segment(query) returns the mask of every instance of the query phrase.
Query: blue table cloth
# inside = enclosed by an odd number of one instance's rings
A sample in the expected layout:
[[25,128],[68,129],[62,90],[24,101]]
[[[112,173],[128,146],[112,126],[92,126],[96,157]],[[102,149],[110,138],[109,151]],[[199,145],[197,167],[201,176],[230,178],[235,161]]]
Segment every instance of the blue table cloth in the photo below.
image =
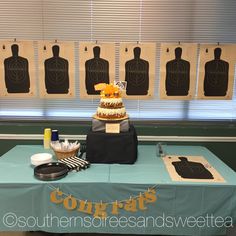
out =
[[[204,147],[198,146],[165,146],[164,151],[170,155],[182,155],[203,156],[223,177],[227,181],[224,183],[182,182],[172,181],[161,158],[156,155],[156,145],[139,145],[138,150],[138,160],[134,165],[106,164],[93,164],[89,169],[78,172],[70,172],[65,178],[55,181],[46,182],[38,180],[34,176],[30,160],[31,155],[41,152],[53,152],[49,150],[44,150],[42,146],[36,145],[18,145],[0,158],[0,202],[1,206],[0,217],[0,231],[28,231],[41,230],[51,232],[74,232],[140,234],[198,235],[224,235],[229,226],[236,222],[236,173],[227,166],[212,153]],[[56,204],[50,201],[50,195],[57,187],[67,197],[73,196],[79,201],[107,204],[107,219],[95,218],[90,214],[80,211],[76,208],[68,211],[62,204]],[[149,188],[155,189],[156,200],[145,205],[146,210],[136,207],[136,211],[128,211],[121,207],[117,215],[112,214],[112,205],[116,202],[133,199],[140,195],[145,194]]]

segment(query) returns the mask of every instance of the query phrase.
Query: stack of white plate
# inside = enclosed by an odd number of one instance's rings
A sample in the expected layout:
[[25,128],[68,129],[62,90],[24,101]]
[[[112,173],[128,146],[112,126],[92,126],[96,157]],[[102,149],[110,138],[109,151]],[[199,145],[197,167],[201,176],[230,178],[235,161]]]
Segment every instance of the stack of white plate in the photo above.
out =
[[53,161],[52,154],[46,153],[38,153],[31,156],[31,163],[32,165],[37,166],[43,164],[48,163]]

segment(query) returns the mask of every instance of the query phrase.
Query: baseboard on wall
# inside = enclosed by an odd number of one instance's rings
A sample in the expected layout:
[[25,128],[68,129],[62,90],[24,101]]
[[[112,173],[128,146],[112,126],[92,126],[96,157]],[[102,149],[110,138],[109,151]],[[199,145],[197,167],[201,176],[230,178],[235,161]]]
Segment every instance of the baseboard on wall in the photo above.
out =
[[[161,142],[165,141],[166,142],[236,142],[236,137],[226,137],[206,136],[138,136],[138,140],[140,141]],[[0,134],[0,140],[40,140],[44,139],[42,134]],[[60,135],[61,140],[62,139],[81,140],[86,140],[86,135]]]

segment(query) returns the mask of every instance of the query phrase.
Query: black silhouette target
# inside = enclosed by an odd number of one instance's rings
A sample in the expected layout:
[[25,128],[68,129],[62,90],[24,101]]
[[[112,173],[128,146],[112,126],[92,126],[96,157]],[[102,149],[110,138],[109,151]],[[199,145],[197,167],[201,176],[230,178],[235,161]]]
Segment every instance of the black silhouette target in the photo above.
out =
[[138,87],[145,83],[146,79],[146,64],[141,61],[127,65],[127,69],[129,73],[130,78],[133,78],[129,80],[130,85],[137,87]]
[[28,77],[27,68],[25,68],[25,63],[20,60],[16,59],[9,61],[9,62],[7,66],[8,76],[12,83],[19,84],[24,83],[27,79]]
[[106,73],[107,73],[107,69],[103,62],[104,61],[97,60],[95,59],[92,64],[90,63],[89,62],[87,68],[89,72],[88,79],[88,80],[92,80],[94,84],[100,83],[100,82],[103,78]]
[[174,167],[179,176],[183,177],[181,178],[196,179],[214,179],[214,178],[210,171],[206,169],[206,167],[202,164],[201,163],[188,161],[187,157],[179,157],[179,160],[181,161],[172,162],[172,164]]
[[169,71],[169,81],[168,81],[171,86],[176,87],[178,88],[181,84],[181,80],[186,76],[186,71],[187,69],[185,64],[180,63],[176,61],[171,65],[170,65],[169,69],[168,73]]
[[46,59],[44,63],[45,67],[45,84],[46,90],[48,94],[67,94],[69,91],[69,65],[68,60],[65,59],[59,56],[60,47],[57,45],[52,46],[53,57]]
[[19,51],[19,47],[16,43],[11,46],[12,56],[5,59],[4,62],[5,82],[8,94],[9,93],[28,93],[30,88],[30,78],[28,68],[28,60],[25,58],[18,55]]
[[149,62],[145,60],[140,58],[141,52],[141,48],[136,46],[133,50],[134,55],[134,59],[128,60],[125,64],[125,80],[127,83],[126,94],[129,95],[146,95],[148,94],[149,86]]
[[220,59],[221,55],[221,48],[215,48],[214,53],[214,60],[208,61],[205,65],[204,87],[204,95],[207,96],[225,96],[227,92],[228,88],[228,79],[229,67],[229,63],[225,61]]
[[188,61],[184,60],[181,58],[182,52],[182,48],[178,47],[175,50],[175,59],[167,62],[166,67],[166,76],[165,85],[166,95],[169,96],[184,96],[188,95],[190,83],[190,64]]
[[206,82],[207,83],[212,87],[217,88],[215,87],[220,87],[221,84],[220,81],[223,76],[225,76],[225,74],[227,70],[227,66],[223,64],[216,62],[215,67],[216,68],[208,68],[208,73],[207,71],[209,78]]
[[94,58],[90,59],[85,62],[85,68],[86,72],[85,79],[85,83],[87,94],[92,95],[98,94],[101,92],[95,90],[94,86],[99,83],[105,83],[109,84],[109,62],[106,60],[100,57],[100,52],[101,48],[99,46],[95,46],[93,49]]
[[59,86],[65,83],[66,80],[65,71],[66,70],[64,62],[60,60],[53,60],[55,61],[51,61],[51,62],[48,66],[48,78],[47,78],[50,83],[56,86]]

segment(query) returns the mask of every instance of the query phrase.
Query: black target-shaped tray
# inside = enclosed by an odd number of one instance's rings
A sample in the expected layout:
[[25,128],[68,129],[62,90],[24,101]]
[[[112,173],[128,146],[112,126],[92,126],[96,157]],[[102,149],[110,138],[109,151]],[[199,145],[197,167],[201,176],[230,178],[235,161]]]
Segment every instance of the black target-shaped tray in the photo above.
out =
[[46,181],[55,180],[60,179],[64,177],[68,174],[69,170],[68,166],[65,164],[57,162],[52,162],[40,165],[39,165],[34,168],[34,176],[38,179]]

